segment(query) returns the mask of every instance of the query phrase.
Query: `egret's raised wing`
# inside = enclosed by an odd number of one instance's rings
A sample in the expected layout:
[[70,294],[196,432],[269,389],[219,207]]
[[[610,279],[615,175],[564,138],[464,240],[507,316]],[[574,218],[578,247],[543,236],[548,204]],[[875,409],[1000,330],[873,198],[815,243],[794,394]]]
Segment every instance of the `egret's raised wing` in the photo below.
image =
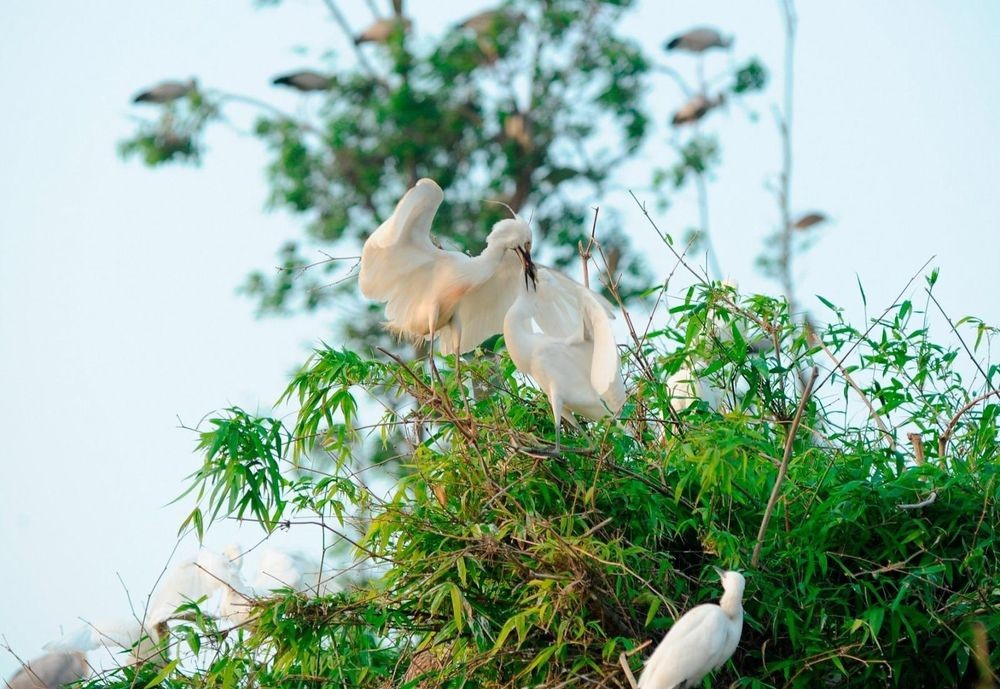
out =
[[415,279],[421,270],[427,268],[442,251],[431,242],[430,230],[433,219],[443,199],[443,193],[436,183],[428,179],[422,179],[400,199],[392,215],[370,235],[363,246],[359,276],[359,284],[362,294],[371,300],[388,301],[419,284]]

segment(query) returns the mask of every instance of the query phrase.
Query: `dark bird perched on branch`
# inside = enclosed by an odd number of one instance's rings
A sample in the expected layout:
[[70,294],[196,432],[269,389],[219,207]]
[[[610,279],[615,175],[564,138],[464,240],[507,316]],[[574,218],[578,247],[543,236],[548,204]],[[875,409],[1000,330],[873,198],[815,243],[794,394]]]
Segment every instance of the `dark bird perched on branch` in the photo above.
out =
[[196,81],[192,79],[186,82],[174,81],[164,81],[138,94],[133,98],[132,103],[138,103],[166,104],[184,97],[196,89]]
[[409,33],[412,22],[407,18],[394,18],[379,19],[366,29],[354,39],[356,45],[360,45],[364,43],[385,43],[393,33],[397,26],[402,24],[404,33]]
[[696,122],[705,116],[711,110],[721,105],[725,102],[724,94],[720,93],[715,99],[711,99],[702,94],[698,94],[693,97],[679,109],[674,115],[672,119],[673,126],[679,126]]
[[717,30],[706,27],[697,27],[677,36],[666,43],[664,47],[666,51],[681,50],[696,53],[701,53],[713,48],[729,48],[732,44],[732,37],[723,37]]
[[332,84],[332,78],[311,70],[300,70],[292,72],[274,78],[271,83],[274,85],[285,86],[304,92],[324,91],[329,89]]

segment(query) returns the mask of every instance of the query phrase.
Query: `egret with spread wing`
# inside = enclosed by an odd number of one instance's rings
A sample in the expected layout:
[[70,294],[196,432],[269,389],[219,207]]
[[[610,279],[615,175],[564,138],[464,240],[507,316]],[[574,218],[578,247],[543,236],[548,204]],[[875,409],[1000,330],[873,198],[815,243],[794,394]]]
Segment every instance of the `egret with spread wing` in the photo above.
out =
[[647,661],[638,681],[638,689],[686,689],[699,686],[703,677],[726,662],[731,657],[738,645],[741,636],[743,621],[742,596],[746,579],[738,572],[717,570],[722,582],[724,593],[718,604],[704,604],[694,607],[678,619]]
[[530,257],[532,237],[528,224],[518,218],[503,220],[495,224],[487,239],[487,247],[477,256],[441,249],[431,241],[430,230],[434,216],[443,199],[443,192],[434,180],[422,179],[401,198],[392,215],[365,241],[360,265],[359,284],[362,294],[372,300],[385,302],[386,327],[400,335],[418,340],[429,339],[433,363],[434,338],[440,335],[442,352],[460,354],[470,350],[502,329],[503,317],[516,296],[518,276],[522,266],[531,273],[535,270]]
[[[526,271],[519,295],[506,314],[503,328],[505,344],[516,367],[531,377],[547,395],[553,412],[556,434],[556,453],[560,452],[560,423],[563,418],[577,427],[573,412],[594,420],[619,412],[626,398],[619,357],[610,322],[614,317],[611,305],[599,295],[552,270],[542,268],[535,277]],[[533,320],[544,332],[534,331]]]

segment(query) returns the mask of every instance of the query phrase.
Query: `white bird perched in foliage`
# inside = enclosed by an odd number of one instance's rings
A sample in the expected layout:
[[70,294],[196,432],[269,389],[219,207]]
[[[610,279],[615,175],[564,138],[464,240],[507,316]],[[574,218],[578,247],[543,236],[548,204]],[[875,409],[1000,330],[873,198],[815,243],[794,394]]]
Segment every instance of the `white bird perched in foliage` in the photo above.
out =
[[[556,434],[556,453],[560,451],[560,424],[562,418],[577,427],[573,412],[594,420],[619,412],[626,396],[620,369],[620,360],[610,322],[614,317],[611,305],[596,293],[551,270],[543,270],[536,277],[526,270],[523,288],[506,315],[503,328],[505,344],[516,367],[531,377],[547,395],[553,412]],[[536,333],[531,325],[534,319],[545,332]],[[558,317],[555,323],[547,322],[554,314]]]
[[339,588],[334,580],[334,573],[324,569],[316,559],[301,553],[293,553],[277,550],[268,550],[263,554],[253,585],[254,590],[259,593],[266,591],[288,588],[301,593],[316,595],[325,595],[336,592]]
[[30,661],[1,686],[10,689],[59,689],[64,686],[72,684],[88,677],[91,672],[85,656],[81,653],[75,652],[65,653],[57,652],[47,654]]
[[360,265],[359,284],[362,294],[369,299],[386,302],[386,326],[398,334],[413,339],[429,339],[433,354],[434,338],[440,335],[443,353],[466,352],[501,330],[504,315],[516,296],[517,278],[521,265],[533,267],[530,255],[532,238],[530,228],[520,219],[503,220],[495,224],[487,240],[487,247],[480,255],[472,257],[460,252],[440,249],[431,242],[430,231],[434,216],[443,199],[443,192],[434,181],[424,178],[402,197],[391,216],[369,236],[364,245]]
[[664,47],[666,51],[680,50],[697,53],[701,53],[713,48],[729,48],[732,44],[732,37],[724,37],[716,29],[705,27],[697,27],[677,36],[666,43]]
[[[137,615],[114,621],[86,623],[73,632],[46,644],[44,648],[51,651],[82,652],[115,646],[132,650],[136,663],[155,659],[163,660],[159,642],[168,632],[167,622],[175,616],[178,607],[190,602],[196,602],[222,591],[222,600],[227,601],[227,594],[244,596],[246,588],[233,559],[239,550],[231,547],[222,554],[202,548],[196,557],[186,560],[170,570],[151,598],[144,621]],[[206,609],[206,615],[214,612]]]
[[705,675],[724,664],[733,654],[740,640],[743,623],[742,595],[745,587],[745,578],[737,571],[722,571],[717,569],[722,582],[724,593],[718,604],[702,604],[691,609],[675,623],[647,661],[638,681],[638,689],[686,689],[698,686]]

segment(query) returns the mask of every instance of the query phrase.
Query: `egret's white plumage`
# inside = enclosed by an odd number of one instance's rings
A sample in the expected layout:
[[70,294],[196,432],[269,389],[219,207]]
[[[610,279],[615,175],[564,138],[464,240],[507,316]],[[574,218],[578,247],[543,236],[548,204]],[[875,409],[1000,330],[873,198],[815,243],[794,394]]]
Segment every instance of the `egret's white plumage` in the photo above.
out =
[[[612,306],[597,294],[554,271],[542,268],[536,281],[520,281],[520,294],[506,314],[503,328],[505,344],[516,367],[531,377],[546,394],[552,407],[556,430],[556,442],[558,451],[560,418],[576,425],[573,412],[594,420],[617,413],[623,405],[626,397],[619,356],[610,322],[614,318]],[[533,320],[544,330],[540,333],[534,330]]]
[[[530,227],[520,218],[506,219],[495,224],[487,239],[487,247],[477,256],[441,249],[431,241],[430,232],[435,213],[443,200],[443,192],[434,180],[420,179],[399,201],[393,213],[365,242],[360,265],[359,284],[362,294],[369,299],[385,303],[386,327],[400,335],[414,339],[440,339],[440,350],[446,354],[467,352],[502,330],[505,315],[523,285],[522,268],[534,273],[530,255],[532,240]],[[560,319],[558,313],[551,313],[541,324],[543,328]]]
[[698,686],[705,675],[724,664],[733,654],[740,640],[743,622],[742,596],[745,585],[744,577],[736,571],[720,572],[724,593],[718,604],[703,604],[689,610],[675,623],[647,661],[638,681],[638,689],[685,689]]
[[30,661],[1,686],[7,689],[59,689],[64,686],[77,682],[89,676],[90,669],[85,656],[78,652],[55,652],[46,654]]
[[219,598],[222,604],[234,604],[238,597],[241,601],[248,590],[233,559],[239,549],[229,548],[222,554],[202,548],[196,557],[181,562],[166,574],[151,598],[144,619],[141,611],[135,615],[117,620],[101,621],[94,623],[86,622],[73,631],[44,645],[45,650],[67,652],[85,652],[97,649],[118,647],[132,650],[135,661],[148,661],[162,654],[158,642],[168,631],[167,623],[175,614],[180,605],[210,598],[203,611],[208,615],[216,614],[212,599]]
[[287,588],[302,593],[314,595],[326,595],[340,590],[333,573],[322,568],[321,563],[308,555],[277,550],[268,550],[263,553],[253,585],[254,590],[258,593]]

